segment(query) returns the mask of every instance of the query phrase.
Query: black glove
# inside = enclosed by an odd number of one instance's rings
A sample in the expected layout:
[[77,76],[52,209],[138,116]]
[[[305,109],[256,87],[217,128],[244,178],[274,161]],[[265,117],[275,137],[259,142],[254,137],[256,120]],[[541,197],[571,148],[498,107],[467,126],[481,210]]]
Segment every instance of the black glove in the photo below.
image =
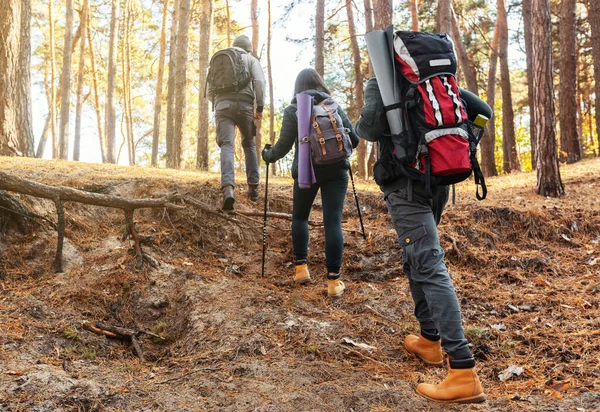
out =
[[272,148],[271,144],[266,144],[263,149],[262,152],[262,158],[265,162],[266,164],[271,163],[270,160],[271,146]]

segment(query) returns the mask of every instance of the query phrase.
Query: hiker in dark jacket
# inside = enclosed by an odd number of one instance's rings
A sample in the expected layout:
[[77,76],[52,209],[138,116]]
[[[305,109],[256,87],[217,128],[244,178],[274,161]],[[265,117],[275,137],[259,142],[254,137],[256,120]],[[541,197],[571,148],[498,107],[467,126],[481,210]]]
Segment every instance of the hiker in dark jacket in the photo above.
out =
[[[429,366],[443,366],[442,349],[449,357],[449,372],[447,378],[439,385],[421,384],[416,388],[418,393],[431,400],[454,402],[481,402],[486,398],[474,368],[475,362],[464,334],[460,308],[453,284],[443,260],[444,252],[440,245],[437,229],[449,192],[448,186],[438,186],[432,197],[428,196],[423,182],[413,180],[411,200],[408,192],[411,188],[407,177],[398,176],[393,182],[381,186],[389,212],[403,250],[403,270],[408,279],[411,292],[415,305],[414,313],[420,324],[420,335],[407,335],[404,342],[406,350],[420,358]],[[377,81],[373,78],[367,82],[365,93],[365,106],[356,125],[356,132],[362,138],[379,144],[380,156],[393,156],[389,128]],[[470,121],[480,113],[491,119],[492,112],[488,105],[472,93],[459,89]]]
[[[321,76],[313,68],[300,71],[295,82],[294,97],[290,105],[285,108],[279,140],[271,149],[268,144],[261,154],[266,163],[272,163],[282,158],[295,146],[292,174],[294,179],[293,196],[292,238],[296,264],[294,282],[307,283],[311,279],[307,266],[309,233],[308,220],[313,202],[320,187],[321,193],[325,234],[325,249],[328,285],[328,295],[334,297],[341,296],[345,288],[344,283],[339,279],[343,253],[342,212],[348,184],[348,170],[350,166],[348,159],[332,164],[314,167],[316,182],[308,189],[300,189],[298,182],[298,122],[296,110],[296,95],[300,93],[311,94],[317,104],[330,97],[330,92]],[[339,106],[337,110],[343,122],[343,126],[348,129],[353,148],[357,146],[359,141],[345,112]]]
[[[232,47],[245,51],[243,58],[252,80],[244,87],[236,93],[233,92],[217,95],[214,102],[217,144],[220,148],[221,186],[223,193],[222,210],[232,210],[235,200],[234,194],[235,182],[234,151],[235,127],[239,129],[242,138],[248,187],[248,197],[254,201],[258,200],[259,170],[254,136],[256,132],[255,120],[260,121],[263,115],[264,97],[264,75],[259,62],[252,54],[252,48],[250,40],[246,35],[240,35],[234,39]],[[256,99],[256,113],[253,107]]]

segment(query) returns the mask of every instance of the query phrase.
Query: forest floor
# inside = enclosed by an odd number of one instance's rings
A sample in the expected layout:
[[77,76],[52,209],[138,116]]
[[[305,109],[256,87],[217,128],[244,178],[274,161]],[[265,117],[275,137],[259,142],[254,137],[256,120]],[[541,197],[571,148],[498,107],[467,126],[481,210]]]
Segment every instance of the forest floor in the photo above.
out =
[[[147,235],[143,250],[159,262],[159,267],[136,270],[130,241],[120,241],[125,226],[122,211],[73,203],[65,205],[67,227],[63,274],[52,271],[57,235],[49,222],[39,218],[32,234],[21,235],[2,218],[0,285],[0,411],[100,410],[345,411],[454,410],[585,411],[600,410],[600,158],[560,168],[567,195],[559,199],[542,198],[534,194],[535,173],[522,173],[488,179],[488,200],[476,202],[472,181],[458,185],[456,205],[449,204],[440,227],[440,238],[463,311],[466,333],[478,362],[477,368],[489,400],[481,405],[449,406],[426,401],[413,391],[418,383],[440,381],[446,370],[427,368],[402,349],[404,335],[418,331],[407,281],[401,270],[401,252],[380,192],[373,183],[359,181],[358,188],[368,240],[362,239],[351,190],[345,202],[345,245],[343,274],[348,290],[339,300],[326,297],[323,260],[324,238],[322,227],[311,227],[309,266],[315,280],[307,286],[293,285],[290,221],[269,219],[266,276],[261,279],[262,219],[234,215],[236,223],[193,209],[136,211],[135,218],[140,235]],[[216,174],[0,157],[0,169],[44,183],[130,197],[157,197],[176,191],[217,207],[221,201]],[[83,327],[86,322],[150,331],[164,338],[139,336],[145,360],[138,358],[128,343],[92,333]],[[291,179],[270,178],[269,197],[270,211],[291,213]],[[26,196],[17,197],[38,215],[55,223],[56,213],[52,202]],[[262,210],[262,199],[254,204],[244,197],[246,186],[240,181],[236,206],[241,210]],[[320,221],[319,197],[310,218]]]

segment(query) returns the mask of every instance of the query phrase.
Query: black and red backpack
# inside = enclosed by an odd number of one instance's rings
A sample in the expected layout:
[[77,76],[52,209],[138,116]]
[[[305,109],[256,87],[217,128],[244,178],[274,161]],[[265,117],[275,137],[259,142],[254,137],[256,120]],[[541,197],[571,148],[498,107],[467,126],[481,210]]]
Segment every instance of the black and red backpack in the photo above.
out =
[[[411,175],[424,181],[429,191],[431,182],[438,185],[447,185],[460,182],[474,175],[477,191],[476,195],[479,200],[485,199],[487,191],[484,179],[476,157],[476,153],[479,136],[475,136],[473,125],[468,119],[456,81],[457,61],[453,42],[447,34],[404,31],[396,31],[393,40],[396,70],[401,73],[400,79],[401,103],[391,108],[401,107],[404,127],[400,141],[404,149],[405,158],[399,159],[402,163],[410,165]],[[479,185],[483,194],[479,195]]]

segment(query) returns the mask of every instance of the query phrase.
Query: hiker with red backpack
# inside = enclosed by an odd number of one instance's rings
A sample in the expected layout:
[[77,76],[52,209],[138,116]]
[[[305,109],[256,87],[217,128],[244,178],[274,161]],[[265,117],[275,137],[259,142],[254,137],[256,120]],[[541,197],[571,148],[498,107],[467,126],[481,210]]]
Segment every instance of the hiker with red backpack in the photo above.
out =
[[[223,193],[222,210],[233,210],[235,181],[234,147],[235,127],[239,129],[242,139],[242,145],[244,152],[248,189],[247,196],[254,201],[258,200],[259,170],[255,141],[256,129],[255,120],[260,121],[263,115],[264,99],[264,86],[265,80],[263,71],[259,62],[252,54],[252,46],[249,38],[245,34],[235,37],[232,47],[216,52],[211,59],[207,80],[208,98],[212,101],[215,112],[216,134],[217,143],[221,150],[220,156],[221,176],[221,189]],[[256,102],[256,112],[253,108]]]
[[[473,120],[491,117],[492,111],[487,104],[473,94],[458,88],[455,81],[456,59],[451,39],[444,33],[395,32],[392,43],[391,30],[388,35],[393,52],[393,66],[398,74],[399,98],[397,103],[384,105],[378,82],[374,77],[367,82],[365,93],[365,103],[356,126],[356,132],[362,138],[379,144],[379,159],[374,168],[374,176],[382,191],[402,249],[403,267],[415,306],[414,313],[420,325],[420,335],[407,335],[404,342],[406,350],[421,359],[426,365],[440,367],[444,365],[443,352],[447,354],[448,375],[440,384],[418,384],[417,393],[431,400],[445,402],[472,403],[482,402],[487,399],[475,370],[475,362],[464,333],[458,299],[446,266],[437,230],[444,207],[448,200],[449,185],[465,179],[474,172],[477,183],[485,188],[475,155],[478,138]],[[402,129],[391,132],[388,112],[399,109]],[[381,81],[382,88],[389,87],[390,78]],[[380,52],[370,48],[369,54]]]
[[[325,250],[328,288],[327,292],[330,297],[340,297],[346,288],[340,277],[343,249],[342,216],[343,207],[348,184],[349,157],[359,141],[345,112],[333,98],[322,77],[312,67],[301,71],[295,80],[294,97],[290,105],[285,108],[279,139],[274,146],[266,145],[261,156],[268,165],[282,158],[295,146],[292,174],[294,179],[292,223],[292,239],[295,258],[295,272],[294,281],[301,284],[310,282],[311,278],[307,265],[309,236],[308,219],[315,198],[320,188],[321,192],[325,238]],[[310,122],[305,130],[297,121],[305,118]],[[308,113],[303,112],[307,107],[300,107],[301,101],[309,99]],[[299,129],[308,131],[301,136],[299,134]],[[309,176],[309,182],[303,180],[303,176]],[[302,157],[305,152],[310,157]]]

